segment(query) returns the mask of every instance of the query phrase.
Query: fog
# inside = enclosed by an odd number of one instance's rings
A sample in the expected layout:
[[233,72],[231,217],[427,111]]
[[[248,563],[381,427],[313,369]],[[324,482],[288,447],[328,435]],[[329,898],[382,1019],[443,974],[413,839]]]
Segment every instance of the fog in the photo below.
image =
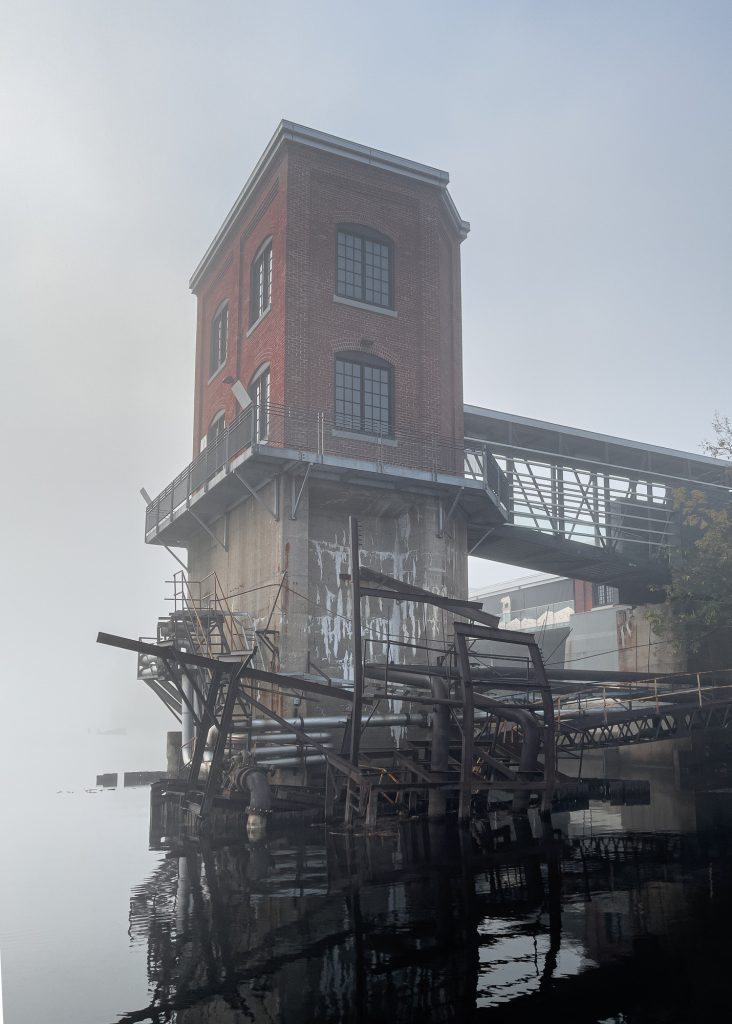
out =
[[[373,3],[358,8],[332,3],[45,3],[7,2],[0,35],[0,172],[4,471],[3,718],[11,723],[19,759],[39,716],[52,758],[63,763],[76,737],[119,726],[131,736],[127,764],[96,764],[98,770],[157,768],[171,720],[135,676],[135,656],[95,645],[96,631],[148,636],[165,610],[166,581],[178,567],[164,550],[144,546],[141,486],[156,494],[191,458],[195,305],[186,283],[281,117],[449,170],[452,196],[473,230],[463,246],[463,326],[466,402],[692,451],[708,436],[713,412],[730,413],[731,83],[729,53],[732,8],[728,3],[618,2]],[[507,566],[476,565],[474,584],[511,577]]]

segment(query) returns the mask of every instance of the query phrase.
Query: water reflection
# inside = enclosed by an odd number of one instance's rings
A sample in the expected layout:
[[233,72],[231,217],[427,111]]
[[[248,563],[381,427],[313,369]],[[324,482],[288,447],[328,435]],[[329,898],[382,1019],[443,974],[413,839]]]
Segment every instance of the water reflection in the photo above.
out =
[[120,1020],[182,1023],[258,1021],[401,1021],[528,1020],[538,1011],[561,1014],[562,1020],[689,1020],[710,1003],[726,975],[720,964],[732,902],[729,842],[725,828],[693,834],[629,831],[625,828],[586,827],[586,812],[572,812],[543,827],[538,821],[492,819],[469,832],[420,822],[396,824],[372,835],[344,835],[325,828],[311,828],[258,843],[177,845],[146,884],[135,891],[129,912],[132,942],[147,943],[150,1005],[122,1016]]

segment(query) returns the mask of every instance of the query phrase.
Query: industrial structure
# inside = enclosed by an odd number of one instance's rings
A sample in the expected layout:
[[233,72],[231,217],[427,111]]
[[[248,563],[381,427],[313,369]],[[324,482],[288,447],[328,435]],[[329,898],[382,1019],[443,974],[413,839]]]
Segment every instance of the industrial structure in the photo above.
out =
[[[173,608],[148,642],[102,637],[139,653],[139,674],[182,722],[183,783],[167,787],[204,819],[224,794],[243,793],[253,811],[291,810],[310,801],[331,810],[341,801],[347,820],[373,821],[381,809],[426,809],[437,818],[452,806],[465,821],[483,792],[509,799],[520,810],[535,796],[547,811],[557,790],[554,685],[586,692],[589,680],[548,675],[532,634],[498,629],[498,618],[466,599],[468,554],[619,588],[624,600],[638,604],[665,578],[678,533],[670,494],[675,487],[693,484],[728,496],[731,480],[725,462],[463,405],[459,249],[469,230],[450,197],[446,172],[283,121],[190,280],[198,302],[193,460],[155,499],[146,499],[145,542],[186,549],[185,570],[174,578]],[[654,664],[644,676],[604,678],[605,685],[631,685],[658,672]],[[675,685],[655,679],[656,704]]]

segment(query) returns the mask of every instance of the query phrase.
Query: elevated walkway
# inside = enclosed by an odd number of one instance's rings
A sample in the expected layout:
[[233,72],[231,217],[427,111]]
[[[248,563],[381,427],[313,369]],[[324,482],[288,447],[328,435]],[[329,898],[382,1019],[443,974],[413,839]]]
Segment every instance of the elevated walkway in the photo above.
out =
[[146,542],[186,547],[193,535],[245,500],[260,501],[276,520],[281,516],[282,486],[288,486],[287,514],[296,519],[305,484],[309,481],[335,482],[338,486],[378,488],[395,496],[439,498],[441,531],[457,512],[467,520],[469,555],[594,582],[647,586],[667,581],[670,552],[679,542],[679,526],[672,502],[675,488],[700,488],[726,503],[730,498],[732,467],[724,461],[466,405],[464,441],[396,431],[387,436],[358,434],[344,430],[326,413],[270,406],[267,439],[257,437],[252,409],[242,414],[147,506],[145,533]]

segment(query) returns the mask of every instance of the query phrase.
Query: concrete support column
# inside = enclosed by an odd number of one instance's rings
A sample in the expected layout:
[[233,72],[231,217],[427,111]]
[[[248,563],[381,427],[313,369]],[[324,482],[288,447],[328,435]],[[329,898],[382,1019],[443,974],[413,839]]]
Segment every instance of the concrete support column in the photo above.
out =
[[172,778],[177,777],[180,773],[182,765],[181,761],[182,731],[170,731],[167,733],[166,752],[166,767],[167,775]]

